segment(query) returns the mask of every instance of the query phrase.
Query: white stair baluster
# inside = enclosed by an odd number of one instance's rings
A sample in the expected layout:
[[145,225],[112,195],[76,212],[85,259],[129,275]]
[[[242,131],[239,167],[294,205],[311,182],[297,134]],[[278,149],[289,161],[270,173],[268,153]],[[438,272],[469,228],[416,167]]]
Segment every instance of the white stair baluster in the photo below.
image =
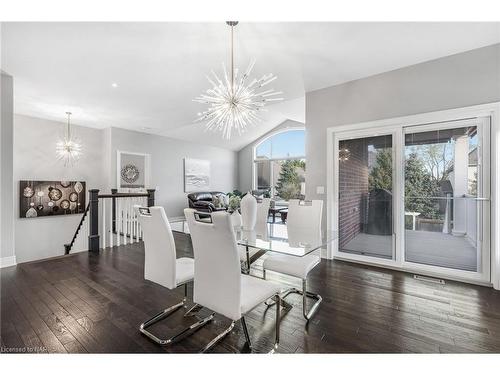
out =
[[106,200],[104,197],[102,200],[102,247],[103,249],[106,248],[106,219],[105,221],[106,215],[106,203],[105,205]]
[[112,248],[114,245],[114,241],[113,236],[114,238],[113,227],[113,219],[112,204],[112,200],[111,198],[110,203],[111,208],[110,213],[109,219],[110,227],[109,225],[110,231],[110,247]]
[[118,236],[117,241],[118,246],[120,246],[122,241],[121,238],[121,226],[122,222],[121,217],[121,199],[118,198],[117,201],[117,238]]

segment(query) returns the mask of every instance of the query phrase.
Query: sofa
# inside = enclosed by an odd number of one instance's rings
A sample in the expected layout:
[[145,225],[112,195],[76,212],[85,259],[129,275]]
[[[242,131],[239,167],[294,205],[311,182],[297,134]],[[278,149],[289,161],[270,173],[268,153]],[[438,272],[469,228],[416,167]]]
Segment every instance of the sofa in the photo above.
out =
[[[225,193],[221,192],[213,191],[215,192],[197,192],[191,193],[187,195],[189,208],[192,208],[202,212],[208,212],[223,211],[227,210],[228,198]],[[219,201],[224,203],[220,206],[217,206],[214,202],[214,198],[219,198]]]

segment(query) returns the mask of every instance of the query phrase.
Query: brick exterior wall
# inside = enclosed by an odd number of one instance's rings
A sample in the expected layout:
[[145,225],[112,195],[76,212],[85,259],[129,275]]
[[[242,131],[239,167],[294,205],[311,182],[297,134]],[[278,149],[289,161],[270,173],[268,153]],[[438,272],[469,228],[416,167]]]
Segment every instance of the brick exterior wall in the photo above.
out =
[[345,161],[339,161],[339,250],[343,249],[344,245],[357,235],[363,231],[364,215],[366,198],[368,194],[368,177],[369,173],[368,164],[368,152],[366,140],[361,139],[340,141],[339,149],[348,149],[350,152],[349,159]]

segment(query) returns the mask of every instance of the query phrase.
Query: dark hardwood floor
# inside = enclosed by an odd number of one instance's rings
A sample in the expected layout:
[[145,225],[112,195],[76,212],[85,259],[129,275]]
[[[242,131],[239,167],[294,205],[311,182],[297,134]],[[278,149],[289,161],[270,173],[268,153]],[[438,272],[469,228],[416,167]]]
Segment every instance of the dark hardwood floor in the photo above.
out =
[[[325,300],[313,319],[307,326],[302,316],[300,297],[291,295],[287,298],[295,307],[284,312],[281,328],[280,353],[335,353],[364,352],[379,353],[500,352],[500,293],[490,288],[475,286],[448,281],[443,285],[414,280],[410,274],[342,262],[324,260],[310,275],[310,290],[320,293]],[[139,333],[138,325],[163,308],[180,301],[183,290],[172,291],[143,280],[143,244],[135,244],[103,250],[99,255],[85,252],[43,261],[23,264],[1,270],[1,352],[135,353],[148,352],[156,353],[166,352],[195,353],[226,327],[230,321],[221,316],[189,337],[171,347],[162,348],[154,344]],[[271,349],[274,335],[274,308],[267,309],[262,305],[252,311],[247,320],[255,352],[266,352]],[[215,348],[214,352],[247,352],[242,327],[238,324],[230,335]],[[183,309],[155,327],[157,332],[167,335],[192,323],[194,318],[183,318]],[[179,257],[192,254],[189,240],[185,235],[175,234]],[[284,282],[299,285],[299,281],[279,279]],[[254,273],[260,273],[258,261]],[[270,278],[278,280],[277,275],[269,274]],[[202,310],[200,316],[209,313]]]

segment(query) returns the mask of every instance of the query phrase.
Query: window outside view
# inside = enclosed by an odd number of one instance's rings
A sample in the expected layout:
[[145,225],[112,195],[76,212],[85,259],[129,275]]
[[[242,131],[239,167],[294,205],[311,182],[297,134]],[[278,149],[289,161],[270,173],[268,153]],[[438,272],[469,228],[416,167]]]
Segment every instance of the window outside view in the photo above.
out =
[[305,196],[305,184],[306,162],[304,157],[305,153],[305,130],[289,130],[270,137],[257,146],[255,154],[255,186],[257,190],[265,191],[265,195],[270,197],[278,201],[287,201],[290,199],[303,199]]

